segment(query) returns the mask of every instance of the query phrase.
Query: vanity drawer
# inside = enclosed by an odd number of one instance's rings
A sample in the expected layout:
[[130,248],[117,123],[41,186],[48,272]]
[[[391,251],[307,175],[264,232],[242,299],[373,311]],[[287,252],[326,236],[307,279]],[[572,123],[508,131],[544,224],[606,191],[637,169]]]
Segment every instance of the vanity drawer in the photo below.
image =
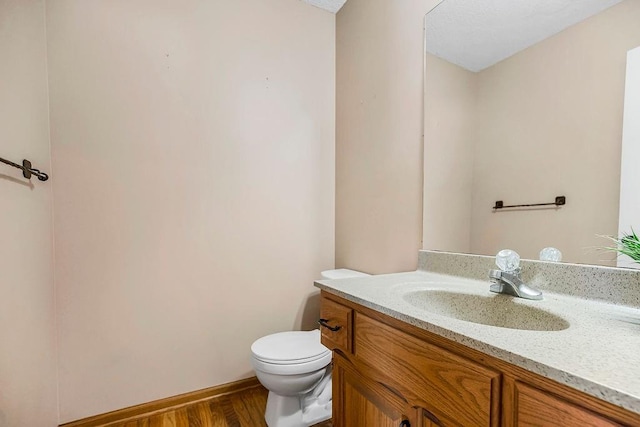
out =
[[512,425],[517,426],[535,426],[558,425],[565,427],[605,427],[622,426],[586,409],[520,382],[516,382],[514,411],[513,416]]
[[499,403],[500,395],[500,373],[486,368],[441,348],[356,312],[355,323],[354,351],[356,358],[385,375],[389,380],[389,385],[416,405],[423,407],[439,419],[438,425],[449,426],[495,426],[499,424],[499,411],[492,409],[492,400]]
[[350,354],[352,347],[352,331],[353,309],[352,309],[323,296],[321,300],[320,321],[321,340],[322,344],[333,350],[337,349]]

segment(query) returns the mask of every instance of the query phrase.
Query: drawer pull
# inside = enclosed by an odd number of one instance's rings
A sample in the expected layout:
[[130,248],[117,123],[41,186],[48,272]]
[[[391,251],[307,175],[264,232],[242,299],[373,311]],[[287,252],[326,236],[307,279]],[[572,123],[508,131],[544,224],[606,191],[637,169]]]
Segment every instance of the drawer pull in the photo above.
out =
[[328,324],[328,320],[326,319],[319,319],[318,322],[320,325],[321,326],[326,328],[334,332],[336,332],[340,330],[341,328],[341,326],[337,326],[333,327]]
[[409,421],[408,420],[404,420],[400,423],[399,427],[411,427],[411,425]]

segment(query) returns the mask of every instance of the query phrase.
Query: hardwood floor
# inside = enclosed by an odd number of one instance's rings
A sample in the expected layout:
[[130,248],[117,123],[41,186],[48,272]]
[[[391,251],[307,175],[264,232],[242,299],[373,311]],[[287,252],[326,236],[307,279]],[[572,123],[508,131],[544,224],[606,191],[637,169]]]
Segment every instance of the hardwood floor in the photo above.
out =
[[[260,386],[192,404],[155,413],[149,416],[145,416],[122,422],[113,423],[104,425],[110,427],[267,427],[264,418],[264,411],[266,406],[267,390]],[[331,421],[318,424],[313,427],[332,427]]]

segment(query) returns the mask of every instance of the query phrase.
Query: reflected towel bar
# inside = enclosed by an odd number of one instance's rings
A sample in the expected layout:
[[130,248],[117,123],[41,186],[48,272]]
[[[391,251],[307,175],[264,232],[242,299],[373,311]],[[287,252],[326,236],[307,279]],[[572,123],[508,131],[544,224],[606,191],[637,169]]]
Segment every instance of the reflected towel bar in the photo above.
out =
[[566,204],[566,196],[557,196],[554,202],[548,203],[529,204],[513,205],[504,205],[503,201],[496,201],[493,210],[512,208],[530,207],[549,206],[561,206]]
[[39,170],[32,167],[32,163],[28,160],[24,159],[22,163],[22,166],[6,159],[0,158],[0,162],[8,165],[22,170],[24,178],[30,179],[33,174],[41,181],[47,181],[50,177],[45,173]]

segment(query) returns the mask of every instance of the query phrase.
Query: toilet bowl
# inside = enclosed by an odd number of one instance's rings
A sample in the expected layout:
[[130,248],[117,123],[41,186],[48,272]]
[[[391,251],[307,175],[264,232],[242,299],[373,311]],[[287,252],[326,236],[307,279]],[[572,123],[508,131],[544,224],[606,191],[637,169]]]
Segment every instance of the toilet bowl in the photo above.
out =
[[[329,419],[332,415],[331,386],[331,368],[332,352],[320,343],[320,330],[294,331],[275,333],[256,340],[251,347],[252,356],[251,361],[259,381],[269,391],[265,416],[265,421],[269,427],[308,427]],[[345,278],[367,275],[353,270],[341,269],[321,272],[323,279]]]

